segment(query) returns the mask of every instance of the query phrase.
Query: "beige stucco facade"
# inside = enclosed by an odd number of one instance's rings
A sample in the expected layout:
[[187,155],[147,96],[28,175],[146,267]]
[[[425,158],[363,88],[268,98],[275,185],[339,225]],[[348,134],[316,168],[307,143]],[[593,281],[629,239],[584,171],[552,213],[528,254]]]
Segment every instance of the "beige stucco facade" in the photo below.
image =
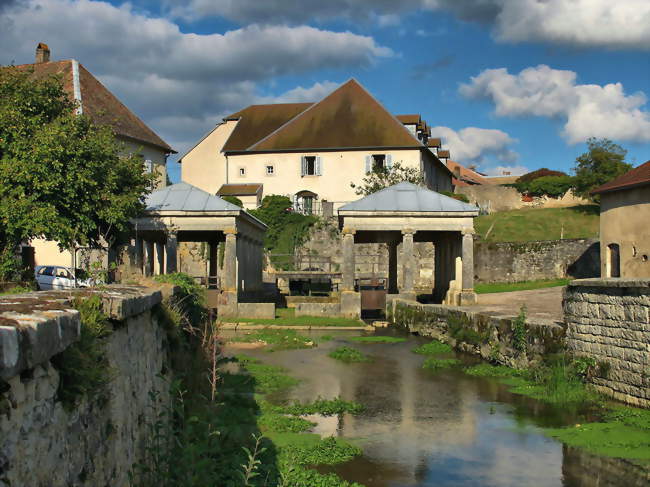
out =
[[[335,208],[359,198],[351,184],[360,184],[366,175],[366,157],[378,154],[392,156],[392,163],[423,170],[428,188],[437,191],[448,191],[452,190],[450,173],[428,151],[416,148],[403,150],[377,149],[331,150],[314,152],[241,153],[226,155],[221,150],[236,125],[237,121],[228,121],[218,126],[182,158],[182,180],[214,195],[223,184],[245,184],[258,183],[263,184],[263,196],[274,194],[287,196],[291,198],[303,191],[315,193],[319,201],[333,202]],[[320,175],[301,175],[302,156],[320,156]],[[273,168],[270,172],[268,166]]]
[[124,144],[124,153],[130,155],[140,155],[145,163],[145,168],[150,165],[146,162],[151,160],[151,169],[156,175],[156,180],[155,189],[159,189],[166,186],[167,170],[166,166],[167,154],[164,149],[144,144],[116,136],[119,141]]
[[650,185],[635,188],[606,192],[601,195],[600,237],[601,243],[601,277],[611,277],[613,273],[613,266],[612,252],[617,244],[620,257],[620,277],[630,278],[645,277],[650,277]]

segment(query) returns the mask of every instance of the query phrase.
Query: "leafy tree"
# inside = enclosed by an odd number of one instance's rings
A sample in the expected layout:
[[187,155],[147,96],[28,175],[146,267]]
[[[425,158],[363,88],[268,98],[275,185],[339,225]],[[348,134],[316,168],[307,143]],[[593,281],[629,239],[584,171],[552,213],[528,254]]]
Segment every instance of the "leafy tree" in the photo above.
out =
[[243,203],[240,199],[235,196],[229,195],[224,195],[226,196],[221,196],[222,199],[241,208],[243,208]]
[[567,174],[561,171],[551,170],[547,168],[540,168],[540,169],[527,173],[519,177],[516,181],[516,183],[525,183],[530,182],[536,179],[541,177],[556,176],[567,176]]
[[[260,207],[248,212],[266,224],[268,228],[265,238],[265,247],[268,251],[278,254],[293,255],[295,248],[302,244],[308,234],[310,228],[317,220],[316,216],[294,213],[291,200],[287,197],[279,195],[269,195],[264,198]],[[274,265],[287,269],[291,267],[290,259],[274,258]]]
[[357,185],[353,183],[350,184],[356,194],[365,196],[381,190],[404,181],[412,183],[420,186],[424,185],[424,177],[420,169],[402,166],[400,162],[395,162],[390,169],[384,168],[376,168],[363,179],[361,184]]
[[574,184],[574,193],[580,196],[586,197],[590,196],[590,191],[603,184],[618,177],[631,169],[633,167],[624,161],[627,151],[619,145],[607,139],[601,139],[591,138],[587,141],[588,151],[577,158],[574,168],[575,173]]
[[141,157],[120,155],[122,148],[116,141],[110,127],[94,125],[88,117],[75,114],[75,104],[65,92],[60,78],[35,79],[30,71],[8,67],[0,69],[0,261],[0,277],[9,278],[14,265],[15,248],[22,242],[38,237],[57,241],[62,249],[83,245],[97,247],[104,241],[110,243],[116,234],[127,229],[129,220],[143,208],[144,197],[151,189],[154,176],[145,173]]
[[526,187],[525,193],[531,196],[541,196],[545,195],[554,198],[560,198],[574,185],[574,179],[570,176],[564,175],[562,176],[545,176],[537,178],[527,183],[524,183]]
[[464,194],[459,193],[455,193],[452,191],[440,191],[440,194],[453,198],[462,202],[469,203],[469,198]]

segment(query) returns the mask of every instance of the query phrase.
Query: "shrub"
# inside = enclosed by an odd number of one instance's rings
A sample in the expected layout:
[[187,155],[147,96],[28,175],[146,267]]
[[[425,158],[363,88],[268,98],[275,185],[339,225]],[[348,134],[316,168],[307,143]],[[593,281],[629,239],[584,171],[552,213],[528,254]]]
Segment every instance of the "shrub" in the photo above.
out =
[[458,193],[455,193],[451,191],[440,191],[440,194],[447,196],[466,203],[469,203],[469,199],[466,195]]
[[521,176],[516,180],[516,184],[523,183],[528,183],[534,180],[542,177],[555,176],[567,176],[567,174],[561,171],[557,171],[546,168],[540,168],[540,169],[530,172]]
[[225,195],[220,198],[230,203],[240,207],[243,208],[243,203],[240,199],[235,196],[229,195]]

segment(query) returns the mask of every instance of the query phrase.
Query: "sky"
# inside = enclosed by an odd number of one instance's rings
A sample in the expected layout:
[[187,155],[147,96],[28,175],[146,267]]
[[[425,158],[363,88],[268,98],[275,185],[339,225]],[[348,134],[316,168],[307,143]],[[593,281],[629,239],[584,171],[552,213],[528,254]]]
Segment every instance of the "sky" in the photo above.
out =
[[[636,167],[650,158],[650,0],[135,0],[131,2],[80,0],[0,0],[0,65],[32,63],[37,42],[48,43],[54,60],[75,58],[84,65],[181,155],[227,115],[255,103],[317,101],[353,76],[394,114],[420,113],[451,152],[452,159],[494,176],[506,171],[517,174],[544,167],[570,172],[577,156],[585,152],[588,137],[606,137],[628,149],[627,161]],[[170,157],[169,172],[173,182],[181,178],[177,157]]]

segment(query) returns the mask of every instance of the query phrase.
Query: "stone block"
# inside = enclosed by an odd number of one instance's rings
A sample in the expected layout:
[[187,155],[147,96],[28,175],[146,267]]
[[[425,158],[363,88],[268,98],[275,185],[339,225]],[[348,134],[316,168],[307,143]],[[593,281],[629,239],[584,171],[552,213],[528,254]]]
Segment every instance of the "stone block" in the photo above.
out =
[[360,318],[361,312],[361,298],[360,293],[348,291],[342,291],[341,294],[341,299],[340,303],[341,311],[341,316],[348,318]]
[[275,303],[237,303],[238,317],[260,319],[275,319]]
[[295,303],[295,316],[313,316],[336,317],[341,317],[341,303]]

